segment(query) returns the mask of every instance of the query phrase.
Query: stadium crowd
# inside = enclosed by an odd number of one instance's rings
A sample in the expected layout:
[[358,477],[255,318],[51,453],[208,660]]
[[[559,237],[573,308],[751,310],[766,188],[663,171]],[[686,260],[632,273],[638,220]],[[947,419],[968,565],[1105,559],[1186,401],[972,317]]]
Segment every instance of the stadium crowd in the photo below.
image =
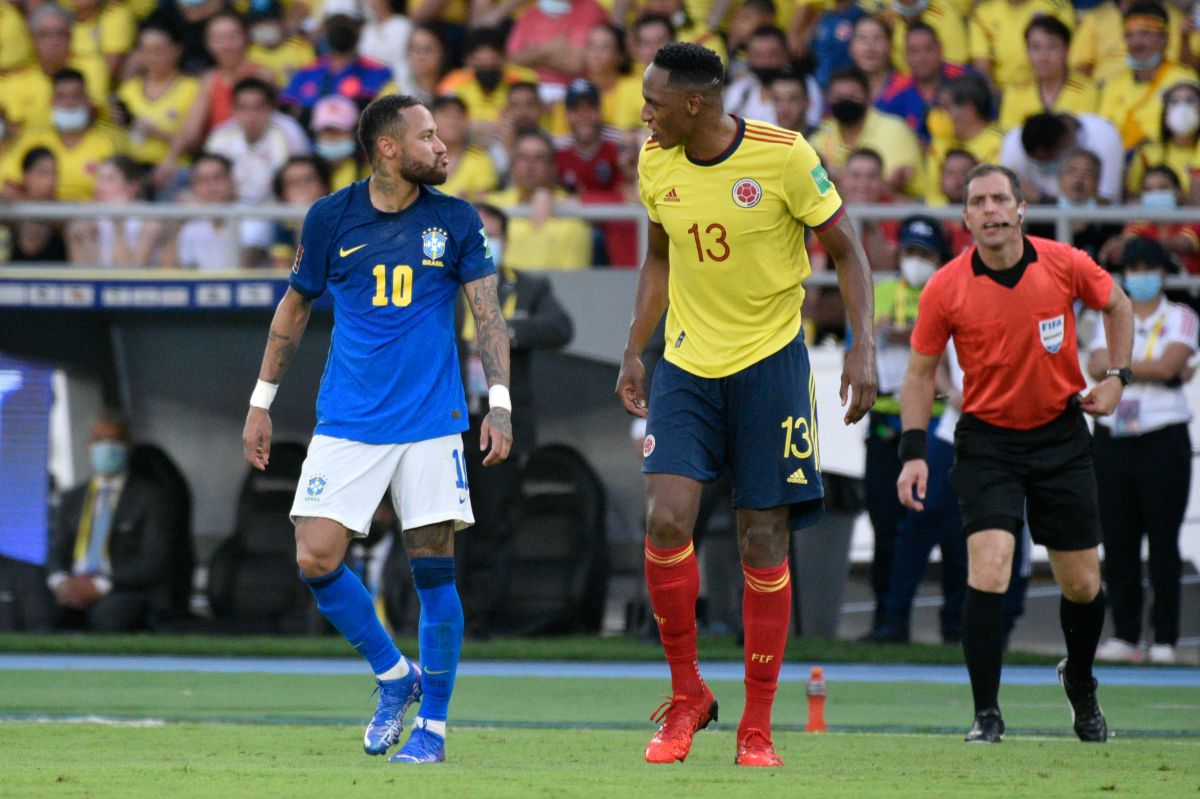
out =
[[[532,213],[513,221],[507,259],[514,268],[630,267],[640,261],[633,222],[582,222],[567,203],[636,203],[636,159],[643,140],[641,72],[659,48],[671,40],[696,41],[718,52],[728,67],[726,106],[732,112],[808,135],[847,201],[942,204],[961,202],[963,176],[974,163],[1001,162],[1019,172],[1029,201],[1076,209],[1125,202],[1154,210],[1200,203],[1200,85],[1194,68],[1200,60],[1196,16],[1171,0],[860,0],[420,0],[63,0],[0,3],[0,165],[5,199],[76,202],[286,203],[300,207],[367,174],[355,130],[359,110],[379,93],[408,92],[431,104],[452,165],[444,191],[504,208],[527,203]],[[204,269],[230,267],[221,222],[199,216],[181,225],[132,218],[16,222],[3,229],[0,261]],[[1133,220],[1124,226],[1078,225],[1075,243],[1109,264],[1134,234],[1159,239],[1189,273],[1200,273],[1200,223],[1155,224]],[[241,267],[290,265],[300,225],[247,218],[240,223]],[[896,269],[899,258],[899,224],[888,220],[864,224],[865,243],[875,269]],[[952,253],[967,241],[961,225],[949,225]]]

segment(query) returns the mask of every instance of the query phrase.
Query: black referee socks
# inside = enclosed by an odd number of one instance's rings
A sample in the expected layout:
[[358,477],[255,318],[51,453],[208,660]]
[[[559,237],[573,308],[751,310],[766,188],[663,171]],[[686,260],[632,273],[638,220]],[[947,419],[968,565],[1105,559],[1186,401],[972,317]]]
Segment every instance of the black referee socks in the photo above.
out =
[[998,707],[998,696],[1005,639],[1004,610],[1004,593],[982,592],[968,585],[962,619],[962,644],[970,677],[976,713]]
[[1097,647],[1103,628],[1105,613],[1105,595],[1102,589],[1091,602],[1083,604],[1074,602],[1062,595],[1060,605],[1060,619],[1068,654],[1065,674],[1069,683],[1076,686],[1090,685],[1093,677],[1092,671]]

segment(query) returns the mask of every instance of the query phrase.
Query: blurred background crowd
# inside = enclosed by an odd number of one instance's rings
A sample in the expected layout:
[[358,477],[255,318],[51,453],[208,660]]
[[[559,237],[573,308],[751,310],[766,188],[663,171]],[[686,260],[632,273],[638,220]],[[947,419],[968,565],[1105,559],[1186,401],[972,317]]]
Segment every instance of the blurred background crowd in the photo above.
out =
[[[635,203],[636,157],[646,134],[641,122],[641,72],[660,46],[672,40],[698,41],[726,59],[728,111],[806,133],[848,202],[950,204],[961,202],[963,176],[975,162],[1001,162],[1018,170],[1030,201],[1077,209],[1122,202],[1159,210],[1199,203],[1200,86],[1194,68],[1200,57],[1197,11],[1170,0],[861,0],[188,0],[3,0],[0,7],[0,173],[7,200],[119,203],[142,201],[256,206],[276,202],[304,209],[316,198],[368,174],[355,131],[358,110],[381,92],[411,93],[430,104],[452,161],[446,192],[501,207],[528,206],[528,215],[512,221],[506,261],[517,269],[637,265],[636,225],[628,221],[583,222],[574,203]],[[0,261],[185,268],[285,267],[292,257],[299,226],[246,218],[239,224],[240,265],[211,243],[228,223],[199,216],[177,225],[132,217],[10,224],[2,233]],[[1200,223],[1131,222],[1123,225],[1078,224],[1075,243],[1110,263],[1133,234],[1159,239],[1187,272],[1200,272]],[[864,240],[875,269],[896,269],[899,250],[897,222],[865,223]],[[952,253],[966,244],[965,230],[948,228]],[[835,326],[840,308],[823,315]]]

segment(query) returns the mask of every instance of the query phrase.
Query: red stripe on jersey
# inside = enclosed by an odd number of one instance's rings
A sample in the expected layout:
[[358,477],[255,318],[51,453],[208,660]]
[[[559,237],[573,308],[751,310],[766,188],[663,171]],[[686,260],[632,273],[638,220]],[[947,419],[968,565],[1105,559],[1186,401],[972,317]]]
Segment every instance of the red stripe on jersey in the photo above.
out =
[[790,141],[794,141],[798,136],[798,134],[771,128],[765,128],[749,125],[747,127],[747,133],[753,133],[757,135],[772,137]]
[[827,220],[823,223],[812,228],[817,231],[822,231],[828,228],[834,224],[844,215],[845,211],[844,206],[839,206],[838,210]]
[[758,142],[778,144],[789,147],[795,143],[779,139],[765,138],[748,134],[744,138],[747,140],[758,141]]

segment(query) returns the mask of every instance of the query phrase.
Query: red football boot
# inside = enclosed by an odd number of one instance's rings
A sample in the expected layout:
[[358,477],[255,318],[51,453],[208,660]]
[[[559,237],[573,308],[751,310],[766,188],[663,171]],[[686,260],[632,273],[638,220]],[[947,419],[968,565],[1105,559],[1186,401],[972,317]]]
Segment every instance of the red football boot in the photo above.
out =
[[783,765],[782,759],[777,755],[770,739],[760,729],[752,728],[739,737],[737,753],[735,760],[735,765],[758,767],[778,767]]
[[648,743],[645,752],[646,761],[650,763],[671,763],[685,760],[690,751],[694,735],[698,730],[703,729],[712,721],[716,721],[718,716],[718,704],[709,688],[705,686],[701,696],[672,696],[651,715],[650,721],[662,721],[660,728]]

